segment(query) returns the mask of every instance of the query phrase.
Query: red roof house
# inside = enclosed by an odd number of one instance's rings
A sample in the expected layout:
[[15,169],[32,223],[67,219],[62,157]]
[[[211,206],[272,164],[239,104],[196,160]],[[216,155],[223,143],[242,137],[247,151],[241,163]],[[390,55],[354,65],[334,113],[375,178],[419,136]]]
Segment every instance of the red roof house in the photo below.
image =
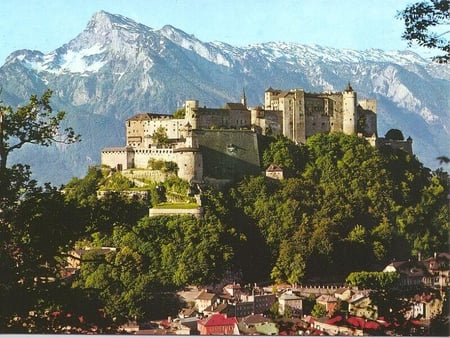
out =
[[212,316],[199,320],[197,326],[199,331],[201,335],[239,335],[239,332],[237,322],[237,318],[233,317],[228,318],[225,314],[213,314]]

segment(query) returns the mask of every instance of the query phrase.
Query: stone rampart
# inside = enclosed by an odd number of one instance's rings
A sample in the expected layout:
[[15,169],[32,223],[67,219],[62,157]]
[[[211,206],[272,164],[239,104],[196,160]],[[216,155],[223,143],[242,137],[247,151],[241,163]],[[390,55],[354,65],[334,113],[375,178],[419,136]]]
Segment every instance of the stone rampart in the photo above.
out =
[[173,208],[175,209],[163,208],[150,208],[149,211],[149,217],[164,216],[187,215],[191,215],[198,218],[202,217],[203,213],[203,207],[196,207],[198,208],[185,209],[181,209]]

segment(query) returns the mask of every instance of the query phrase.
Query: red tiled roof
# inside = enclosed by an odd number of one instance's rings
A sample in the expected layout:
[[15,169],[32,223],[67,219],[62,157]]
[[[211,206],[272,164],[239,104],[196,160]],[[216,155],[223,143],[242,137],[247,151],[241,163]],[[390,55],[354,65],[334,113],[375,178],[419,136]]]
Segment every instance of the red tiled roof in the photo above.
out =
[[211,316],[200,321],[199,320],[200,324],[206,327],[217,326],[232,325],[237,324],[237,319],[234,317],[228,318],[224,315],[220,314],[215,314]]
[[328,324],[332,324],[332,325],[342,321],[343,319],[343,317],[339,315],[337,316],[335,316],[335,317],[328,320],[327,321],[326,323]]

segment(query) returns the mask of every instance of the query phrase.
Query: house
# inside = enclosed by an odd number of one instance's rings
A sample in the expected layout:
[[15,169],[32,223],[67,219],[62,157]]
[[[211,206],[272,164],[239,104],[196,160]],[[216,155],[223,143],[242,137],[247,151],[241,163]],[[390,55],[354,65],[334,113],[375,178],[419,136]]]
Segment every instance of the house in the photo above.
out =
[[[198,329],[198,320],[200,320],[196,317],[191,317],[187,318],[183,318],[179,319],[179,323],[184,327],[189,329],[189,334],[192,335],[197,335],[199,334]],[[176,332],[177,334],[180,332]]]
[[378,318],[378,309],[376,305],[371,303],[372,302],[368,295],[363,293],[354,294],[348,302],[349,304],[349,308],[348,310],[350,315],[357,317],[361,317],[374,320]]
[[351,288],[348,288],[344,287],[336,290],[334,294],[335,298],[339,300],[348,302],[350,300],[354,293]]
[[282,180],[284,177],[284,172],[282,168],[275,164],[272,164],[267,168],[265,173],[266,177],[278,180]]
[[238,326],[240,332],[245,335],[254,335],[259,333],[266,335],[274,335],[278,334],[278,330],[271,319],[266,317],[261,314],[257,314],[253,315],[250,315],[243,318],[239,321]]
[[241,287],[239,283],[234,283],[226,285],[223,289],[223,291],[231,296],[231,298],[234,298],[239,299],[241,294]]
[[114,252],[118,249],[112,247],[108,247],[94,248],[87,247],[82,249],[71,250],[67,255],[66,262],[66,266],[62,269],[61,273],[64,277],[68,277],[72,276],[81,268],[81,264],[83,260],[97,258],[101,256],[104,256],[110,252]]
[[227,315],[221,314],[215,314],[211,316],[198,321],[197,326],[200,335],[239,335],[238,325],[237,319],[234,317],[228,318]]
[[333,316],[333,315],[337,309],[337,298],[331,295],[320,295],[320,296],[316,298],[316,303],[323,305],[325,308],[329,317]]
[[198,314],[198,312],[195,307],[191,307],[193,308],[182,308],[178,314],[178,317],[181,318],[185,318],[196,317]]
[[299,296],[295,295],[292,291],[289,290],[284,293],[278,298],[279,306],[278,310],[281,315],[285,314],[288,308],[292,309],[292,313],[295,314],[301,314],[302,312],[302,300]]
[[434,294],[425,294],[420,295],[416,294],[410,303],[412,303],[411,308],[405,315],[405,319],[419,319],[428,320],[441,313],[442,313],[442,309],[443,305],[442,299],[441,299]]
[[403,286],[413,286],[422,285],[425,278],[430,275],[423,263],[416,261],[409,260],[407,261],[394,261],[387,265],[383,270],[383,272],[398,272],[400,275],[400,284]]
[[443,289],[441,288],[450,286],[450,253],[434,253],[434,255],[422,261],[430,275],[424,278],[424,284],[428,286]]
[[328,334],[326,335],[349,336],[362,336],[364,331],[344,326],[339,326],[334,323],[323,322],[317,319],[310,316],[304,316],[301,320],[303,324],[303,329],[301,333],[303,335],[321,335]]
[[211,293],[203,289],[195,299],[195,305],[198,311],[198,312],[202,313],[205,309],[216,303],[216,302],[218,298],[216,294],[215,293]]
[[260,323],[255,325],[255,329],[257,334],[266,335],[278,335],[279,333],[279,331],[275,323],[267,322],[265,323]]
[[216,302],[214,303],[203,310],[203,313],[205,316],[209,316],[217,313],[228,314],[229,312],[229,305],[226,303],[218,303]]

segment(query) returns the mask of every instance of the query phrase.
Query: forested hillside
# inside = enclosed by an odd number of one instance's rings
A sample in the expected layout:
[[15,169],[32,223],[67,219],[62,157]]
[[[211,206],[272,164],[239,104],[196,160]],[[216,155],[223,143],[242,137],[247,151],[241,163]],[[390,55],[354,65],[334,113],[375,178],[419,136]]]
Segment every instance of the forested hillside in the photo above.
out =
[[[202,197],[205,215],[202,219],[183,217],[145,217],[134,224],[114,223],[82,242],[94,247],[118,247],[120,251],[108,253],[103,261],[87,262],[75,285],[81,288],[97,289],[111,314],[144,318],[153,315],[152,298],[156,302],[162,301],[152,293],[157,290],[173,290],[189,284],[204,285],[217,282],[226,274],[241,278],[243,282],[270,281],[297,283],[316,281],[329,282],[342,282],[351,271],[379,271],[393,259],[404,259],[421,253],[424,257],[436,251],[445,251],[448,246],[448,232],[445,173],[430,173],[414,156],[387,148],[377,150],[360,138],[341,134],[312,136],[306,146],[298,146],[284,138],[274,139],[264,154],[265,165],[276,163],[285,169],[286,179],[278,181],[261,176],[249,177],[223,191],[205,190]],[[73,196],[86,179],[76,180],[68,185],[74,187]]]

